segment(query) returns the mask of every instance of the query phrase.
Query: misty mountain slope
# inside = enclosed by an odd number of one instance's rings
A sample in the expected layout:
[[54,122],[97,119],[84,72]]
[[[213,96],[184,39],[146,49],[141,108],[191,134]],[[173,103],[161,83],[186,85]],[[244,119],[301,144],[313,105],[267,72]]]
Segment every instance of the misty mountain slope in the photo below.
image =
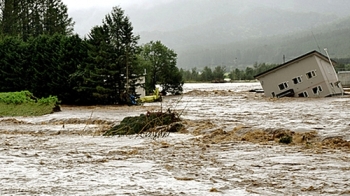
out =
[[228,44],[212,45],[201,49],[197,47],[189,47],[186,49],[178,51],[179,55],[178,62],[179,67],[189,69],[193,67],[202,68],[205,66],[214,67],[220,65],[226,66],[230,69],[235,68],[242,68],[255,63],[274,63],[279,64],[283,63],[283,56],[285,56],[285,60],[287,61],[313,50],[317,50],[322,53],[324,53],[324,48],[327,48],[331,58],[350,58],[350,41],[349,37],[350,33],[350,17],[334,23],[326,25],[302,32],[285,35],[257,38],[244,41],[234,42]]
[[233,13],[218,16],[202,23],[174,31],[162,32],[163,31],[141,32],[141,44],[153,40],[160,40],[174,49],[180,49],[189,46],[215,44],[221,44],[248,39],[275,35],[279,35],[298,32],[327,23],[334,22],[337,18],[335,15],[329,16],[325,16],[318,13],[302,13],[290,12],[278,9],[264,8],[254,8],[256,9],[247,10],[239,14]]
[[[164,44],[178,52],[178,66],[184,68],[224,65],[234,67],[244,67],[257,62],[282,63],[284,55],[287,60],[313,50],[323,50],[323,47],[328,47],[330,52],[332,51],[336,57],[345,57],[346,46],[343,41],[328,38],[331,37],[346,37],[340,29],[350,26],[346,21],[338,22],[342,16],[346,16],[345,10],[349,8],[350,2],[341,0],[335,1],[322,0],[317,2],[308,0],[282,1],[269,0],[261,1],[248,0],[244,1],[224,0],[219,2],[215,1],[203,0],[201,4],[197,0],[185,1],[179,0],[168,5],[164,4],[162,9],[169,6],[156,23],[163,21],[164,28],[159,28],[155,31],[140,31],[141,38],[140,43],[144,43],[154,40],[161,40]],[[151,10],[156,15],[158,7]],[[167,24],[173,27],[167,28]]]
[[248,6],[253,7],[254,4],[248,2],[252,0],[248,0],[243,3],[239,1],[235,0],[223,0],[219,1],[205,0],[174,0],[169,3],[154,7],[150,9],[145,9],[139,8],[133,9],[131,8],[126,10],[130,16],[137,30],[141,32],[152,31],[162,31],[162,32],[179,30],[191,26],[201,24],[205,21],[207,21],[220,16],[232,13],[238,13],[244,10]]
[[140,7],[134,7],[126,8],[126,12],[131,18],[137,32],[152,31],[162,31],[162,32],[178,30],[194,25],[202,24],[206,21],[219,17],[223,15],[234,14],[238,15],[244,12],[258,8],[267,8],[284,10],[290,12],[308,13],[311,12],[319,13],[323,15],[335,15],[339,17],[349,16],[350,4],[348,0],[282,0],[265,0],[261,1],[255,0],[215,0],[174,0],[148,9]]
[[[78,21],[79,23],[79,25],[76,24],[74,28],[77,33],[82,37],[83,37],[89,34],[93,26],[100,25],[102,24],[102,20],[106,17],[104,16],[108,14],[111,12],[112,8],[111,9],[107,8],[100,9],[88,8],[90,9],[86,9],[72,12],[73,17],[74,21]],[[91,29],[86,29],[87,26],[91,26]]]
[[[300,55],[311,50],[327,47],[334,56],[342,58],[347,56],[347,35],[350,24],[347,19],[340,21],[342,17],[349,16],[350,0],[266,0],[260,1],[254,0],[168,0],[160,4],[145,7],[135,6],[125,8],[125,14],[129,16],[136,35],[140,35],[140,44],[159,40],[178,54],[178,66],[184,68],[223,65],[241,67],[253,64],[255,62],[280,63],[284,54],[288,58]],[[104,9],[89,10],[74,12],[73,18],[77,24],[92,25],[101,25],[103,17],[113,9]],[[76,25],[76,29],[83,35],[89,33],[90,28],[83,34],[83,29],[80,25]]]

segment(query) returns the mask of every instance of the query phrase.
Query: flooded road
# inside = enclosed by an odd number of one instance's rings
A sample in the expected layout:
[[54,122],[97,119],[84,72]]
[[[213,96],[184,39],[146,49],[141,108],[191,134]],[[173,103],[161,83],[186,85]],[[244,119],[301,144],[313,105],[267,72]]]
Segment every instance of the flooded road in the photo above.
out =
[[[350,146],[349,142],[350,114],[350,100],[348,96],[328,98],[287,98],[277,99],[265,98],[263,94],[249,92],[247,90],[261,88],[259,83],[227,83],[223,84],[184,84],[185,95],[179,96],[165,96],[163,103],[147,103],[142,106],[104,106],[76,107],[62,106],[62,112],[38,117],[0,117],[0,195],[225,195],[350,195]],[[187,130],[181,133],[171,133],[169,137],[156,139],[133,137],[102,137],[101,133],[128,116],[137,116],[148,111],[166,110],[169,108],[180,113]],[[276,135],[284,133],[293,134],[295,140],[290,144],[280,144]]]

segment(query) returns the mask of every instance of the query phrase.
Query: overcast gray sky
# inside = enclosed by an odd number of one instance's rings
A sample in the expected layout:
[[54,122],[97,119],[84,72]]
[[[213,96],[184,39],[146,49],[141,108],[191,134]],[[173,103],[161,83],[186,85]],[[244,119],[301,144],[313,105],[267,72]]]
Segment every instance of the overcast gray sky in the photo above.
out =
[[170,1],[172,0],[62,0],[68,7],[71,10],[77,10],[89,8],[93,8],[108,7],[113,8],[111,7],[119,5],[123,7],[134,6],[138,6],[147,7],[155,5],[161,3]]
[[169,2],[174,0],[62,0],[63,3],[67,5],[68,9],[68,13],[70,17],[72,17],[75,22],[75,32],[82,36],[88,34],[92,27],[98,25],[102,24],[102,21],[107,14],[109,14],[114,6],[121,6],[128,16],[128,8],[134,8],[138,7],[144,9],[146,9],[160,4]]

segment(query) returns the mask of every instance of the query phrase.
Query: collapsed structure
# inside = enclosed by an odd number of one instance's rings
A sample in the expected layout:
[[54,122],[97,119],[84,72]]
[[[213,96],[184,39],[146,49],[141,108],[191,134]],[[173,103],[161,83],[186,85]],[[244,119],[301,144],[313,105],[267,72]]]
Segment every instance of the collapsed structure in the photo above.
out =
[[276,98],[285,97],[327,97],[331,96],[342,95],[344,91],[333,66],[337,63],[328,57],[316,51],[312,51],[285,63],[254,76],[260,82],[262,87],[263,87],[265,96],[270,97],[278,97]]

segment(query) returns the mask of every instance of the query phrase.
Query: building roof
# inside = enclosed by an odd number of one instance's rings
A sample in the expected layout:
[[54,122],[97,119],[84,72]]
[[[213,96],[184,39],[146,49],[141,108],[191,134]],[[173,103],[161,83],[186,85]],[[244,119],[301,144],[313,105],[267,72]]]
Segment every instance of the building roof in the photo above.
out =
[[[319,52],[315,50],[298,57],[287,62],[277,66],[268,70],[258,74],[253,77],[256,78],[256,79],[261,77],[261,76],[269,74],[269,73],[290,65],[294,64],[294,63],[311,56],[315,55],[328,62],[329,61],[328,57]],[[333,60],[331,60],[333,65],[334,65],[337,63]]]

